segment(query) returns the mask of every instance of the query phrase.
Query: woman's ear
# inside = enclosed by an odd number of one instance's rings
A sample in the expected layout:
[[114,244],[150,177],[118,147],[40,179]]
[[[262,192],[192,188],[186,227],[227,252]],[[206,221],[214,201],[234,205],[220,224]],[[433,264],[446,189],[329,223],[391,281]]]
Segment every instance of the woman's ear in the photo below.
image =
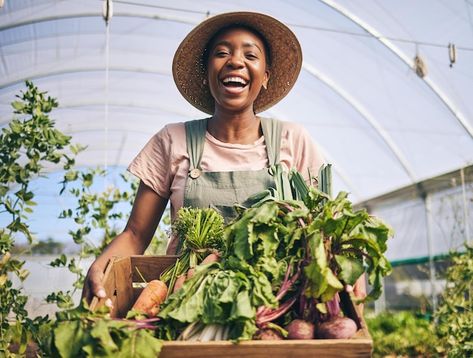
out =
[[262,86],[266,91],[268,83],[270,76],[270,72],[271,71],[267,70],[265,71],[265,75],[263,79]]

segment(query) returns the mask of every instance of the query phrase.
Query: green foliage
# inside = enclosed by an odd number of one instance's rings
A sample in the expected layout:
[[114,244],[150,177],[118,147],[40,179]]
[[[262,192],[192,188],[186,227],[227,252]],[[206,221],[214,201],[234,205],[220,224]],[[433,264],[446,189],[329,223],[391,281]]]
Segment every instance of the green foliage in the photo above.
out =
[[209,253],[224,252],[225,244],[223,237],[223,229],[224,221],[223,217],[212,208],[201,209],[197,208],[181,208],[178,212],[177,217],[172,227],[173,232],[179,241],[178,250],[180,256],[175,263],[160,274],[160,279],[167,284],[170,292],[172,292],[177,278],[181,275],[186,273],[191,268],[195,268]]
[[332,200],[327,196],[319,192],[314,188],[310,188],[306,201],[307,207],[311,208],[315,215],[312,221],[308,224],[307,233],[310,249],[314,258],[306,269],[306,273],[309,279],[308,293],[315,298],[320,297],[323,302],[327,302],[334,296],[335,292],[342,290],[345,284],[353,285],[365,270],[368,276],[368,281],[372,287],[365,300],[373,300],[379,297],[382,287],[382,277],[391,273],[391,266],[384,254],[387,249],[387,239],[392,236],[392,229],[379,219],[369,215],[365,210],[354,211],[351,203],[347,197],[347,193],[341,192]]
[[37,89],[31,82],[26,81],[26,91],[17,96],[18,100],[12,103],[15,116],[10,122],[8,126],[3,128],[0,135],[0,214],[5,217],[8,224],[0,229],[0,253],[1,257],[0,270],[0,355],[10,356],[9,347],[11,343],[19,343],[19,353],[24,353],[29,338],[36,339],[40,323],[48,319],[39,317],[34,320],[28,319],[25,307],[28,298],[23,295],[21,289],[14,288],[11,278],[15,275],[22,283],[29,273],[23,268],[24,262],[18,260],[10,255],[16,240],[26,238],[29,245],[33,244],[34,239],[27,223],[35,205],[33,192],[30,188],[30,181],[43,174],[45,167],[58,165],[67,170],[73,166],[75,162],[74,158],[66,154],[63,150],[68,147],[70,151],[79,151],[80,147],[70,145],[70,138],[55,128],[55,122],[48,116],[52,109],[58,106],[57,101]]
[[[82,289],[85,278],[85,273],[81,266],[82,260],[89,257],[95,258],[100,255],[105,247],[124,229],[123,224],[129,216],[131,206],[138,187],[138,182],[129,175],[120,174],[122,183],[115,186],[111,185],[104,188],[99,183],[104,182],[108,172],[101,168],[88,168],[81,171],[72,168],[63,175],[61,194],[69,188],[68,192],[76,199],[75,207],[63,210],[58,218],[73,220],[76,227],[68,232],[72,240],[80,247],[78,260],[61,255],[49,264],[54,267],[66,267],[76,276],[76,280],[70,290],[50,293],[46,300],[50,303],[56,303],[59,308],[72,308],[74,304],[72,297],[78,289]],[[167,239],[167,235],[159,226],[152,241],[153,243],[147,251],[148,254],[163,253]],[[101,240],[97,243],[90,239],[92,234],[96,235],[100,233]],[[169,222],[168,214],[162,220]],[[120,186],[125,187],[122,191]]]
[[394,356],[420,356],[424,357],[437,356],[437,352],[435,348],[438,342],[435,334],[433,333],[435,329],[433,323],[423,318],[417,317],[413,312],[401,312],[395,313],[385,312],[374,317],[365,319],[373,340],[374,349],[373,354],[374,357]]
[[48,342],[44,342],[41,348],[48,356],[68,358],[85,357],[137,357],[141,358],[152,357],[157,357],[162,347],[162,341],[155,338],[151,330],[139,329],[139,323],[131,321],[110,319],[107,309],[91,312],[86,305],[82,304],[76,308],[58,313],[51,330],[52,334]]
[[[195,275],[184,283],[183,288],[171,295],[160,312],[159,317],[166,321],[166,325],[170,327],[176,326],[182,328],[184,324],[198,321],[205,324],[216,323],[231,326],[229,335],[230,339],[250,339],[256,330],[254,304],[262,304],[258,297],[261,283],[255,280],[251,276],[230,270],[224,270],[219,262],[197,267]],[[177,334],[173,333],[172,338],[176,338]]]
[[450,255],[452,265],[447,269],[446,276],[447,285],[442,298],[442,302],[435,313],[435,317],[438,323],[436,326],[438,336],[440,337],[443,351],[447,353],[448,357],[462,357],[473,356],[473,246],[465,245],[465,252],[455,252]]
[[[325,302],[329,301],[348,284],[354,284],[365,270],[372,279],[373,290],[368,298],[376,298],[382,288],[377,279],[389,273],[390,266],[384,255],[387,240],[391,233],[390,228],[380,221],[371,217],[364,211],[354,211],[346,197],[346,193],[341,193],[334,199],[310,186],[306,191],[306,200],[281,199],[279,194],[269,190],[252,198],[260,200],[251,207],[242,210],[237,218],[225,227],[226,251],[222,256],[221,262],[199,267],[191,278],[186,280],[181,289],[172,294],[162,306],[159,315],[162,324],[171,327],[163,332],[163,337],[175,337],[186,324],[200,322],[207,324],[225,324],[230,326],[230,338],[234,340],[250,339],[257,330],[286,313],[304,317],[315,320],[315,304],[320,311],[325,311]],[[193,227],[201,221],[200,217],[188,215],[185,228]],[[293,306],[299,298],[301,304]],[[287,197],[291,191],[285,191]]]

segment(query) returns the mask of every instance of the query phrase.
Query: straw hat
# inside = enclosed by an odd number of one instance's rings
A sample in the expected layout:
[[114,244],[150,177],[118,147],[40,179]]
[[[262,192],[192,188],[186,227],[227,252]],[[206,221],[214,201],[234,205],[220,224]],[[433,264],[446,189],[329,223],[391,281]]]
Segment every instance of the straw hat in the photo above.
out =
[[213,36],[222,28],[233,25],[241,25],[252,29],[261,34],[269,46],[271,63],[270,68],[271,76],[266,90],[262,89],[254,103],[254,109],[256,113],[261,112],[271,107],[285,97],[295,83],[300,71],[302,63],[302,53],[300,45],[296,37],[290,29],[279,21],[267,15],[250,12],[233,12],[218,15],[208,18],[193,29],[180,44],[174,56],[173,63],[173,77],[179,91],[188,102],[198,109],[209,114],[213,114],[214,108],[214,101],[208,86],[203,83],[206,78],[206,66],[203,62],[203,55],[206,46]]

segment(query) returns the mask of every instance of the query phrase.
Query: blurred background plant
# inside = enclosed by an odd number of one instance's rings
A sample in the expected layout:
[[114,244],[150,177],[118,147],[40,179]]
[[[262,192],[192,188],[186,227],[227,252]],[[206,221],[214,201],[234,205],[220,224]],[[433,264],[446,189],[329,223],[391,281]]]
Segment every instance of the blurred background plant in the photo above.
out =
[[[93,184],[97,179],[106,177],[107,171],[102,168],[79,170],[75,168],[75,157],[86,148],[76,144],[71,144],[71,138],[55,128],[55,123],[50,116],[50,112],[59,105],[56,99],[46,96],[46,92],[40,92],[32,82],[26,81],[26,88],[12,104],[14,116],[7,127],[2,128],[0,136],[0,213],[3,225],[0,230],[0,356],[10,357],[16,355],[37,354],[30,349],[32,340],[41,346],[48,335],[49,326],[51,322],[47,315],[29,318],[26,307],[29,298],[24,292],[22,285],[30,273],[24,268],[25,261],[19,260],[17,256],[28,254],[62,254],[49,264],[54,267],[65,267],[77,277],[70,289],[49,294],[46,302],[55,303],[61,309],[73,307],[76,303],[73,298],[74,293],[82,288],[84,275],[80,262],[83,258],[96,257],[109,242],[122,230],[130,211],[130,206],[137,188],[137,181],[127,175],[121,174],[122,185],[115,186],[111,185],[97,189]],[[63,194],[67,190],[76,199],[74,207],[62,211],[58,217],[65,219],[72,219],[78,227],[68,233],[79,248],[78,257],[68,256],[62,252],[64,244],[53,239],[37,240],[31,231],[28,222],[34,212],[35,194],[31,186],[32,181],[40,177],[45,177],[50,169],[65,170],[59,193]],[[164,254],[167,243],[166,226],[171,222],[168,211],[150,246],[147,250],[146,254]],[[94,230],[101,230],[102,239],[95,243],[88,235]]]
[[450,357],[473,357],[473,246],[465,244],[465,250],[460,252],[455,252],[451,253],[450,258],[452,263],[446,272],[446,288],[444,292],[439,306],[435,313],[436,327],[436,332],[440,340],[440,346],[439,351],[445,353]]
[[366,321],[373,340],[373,344],[374,348],[373,353],[373,357],[396,356],[402,356],[415,357],[420,356],[424,357],[435,356],[437,353],[436,348],[437,338],[433,332],[435,331],[434,325],[429,319],[422,315],[418,315],[412,312],[405,311],[401,312],[384,312],[373,317],[367,317]]
[[[31,246],[35,244],[35,239],[28,225],[28,219],[33,213],[35,193],[30,189],[30,182],[39,176],[44,175],[46,166],[59,165],[65,170],[69,170],[75,163],[74,157],[82,148],[70,144],[71,138],[55,128],[55,124],[48,114],[58,105],[56,100],[39,91],[31,82],[27,81],[25,89],[12,104],[14,116],[7,127],[2,128],[0,136],[0,213],[7,224],[0,228],[0,344],[0,356],[11,356],[9,348],[14,343],[20,353],[25,353],[28,339],[39,340],[40,327],[48,321],[48,316],[30,319],[25,308],[28,298],[23,292],[21,287],[15,287],[12,280],[13,276],[22,282],[27,278],[29,272],[23,268],[25,262],[16,258],[11,252],[16,240],[22,237]],[[66,148],[73,155],[64,153]]]
[[392,356],[450,357],[454,358],[473,357],[473,247],[465,243],[465,250],[451,252],[448,259],[449,265],[443,275],[447,283],[440,300],[439,305],[435,312],[384,312],[378,315],[368,314],[366,320],[368,327],[373,339],[374,347],[373,355],[377,357]]

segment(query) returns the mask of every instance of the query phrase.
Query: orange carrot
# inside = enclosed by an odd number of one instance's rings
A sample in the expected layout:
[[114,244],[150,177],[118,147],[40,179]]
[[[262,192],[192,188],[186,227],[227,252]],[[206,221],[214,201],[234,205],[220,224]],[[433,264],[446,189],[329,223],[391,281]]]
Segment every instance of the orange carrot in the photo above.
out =
[[[203,261],[199,264],[201,265],[219,261],[220,257],[218,254],[212,253],[211,253],[203,259]],[[195,268],[190,268],[187,272],[187,279],[190,279],[195,273]]]
[[176,280],[174,286],[173,292],[175,292],[180,289],[183,285],[186,279],[186,275],[185,274],[181,274]]
[[212,253],[210,254],[204,258],[204,260],[200,263],[201,265],[219,261],[220,258],[219,255],[215,254],[216,253]]
[[195,268],[190,268],[187,272],[187,279],[190,279],[195,273]]
[[143,290],[133,306],[132,309],[145,314],[149,316],[155,316],[159,311],[159,305],[165,300],[167,293],[167,287],[165,283],[159,280],[151,280]]

